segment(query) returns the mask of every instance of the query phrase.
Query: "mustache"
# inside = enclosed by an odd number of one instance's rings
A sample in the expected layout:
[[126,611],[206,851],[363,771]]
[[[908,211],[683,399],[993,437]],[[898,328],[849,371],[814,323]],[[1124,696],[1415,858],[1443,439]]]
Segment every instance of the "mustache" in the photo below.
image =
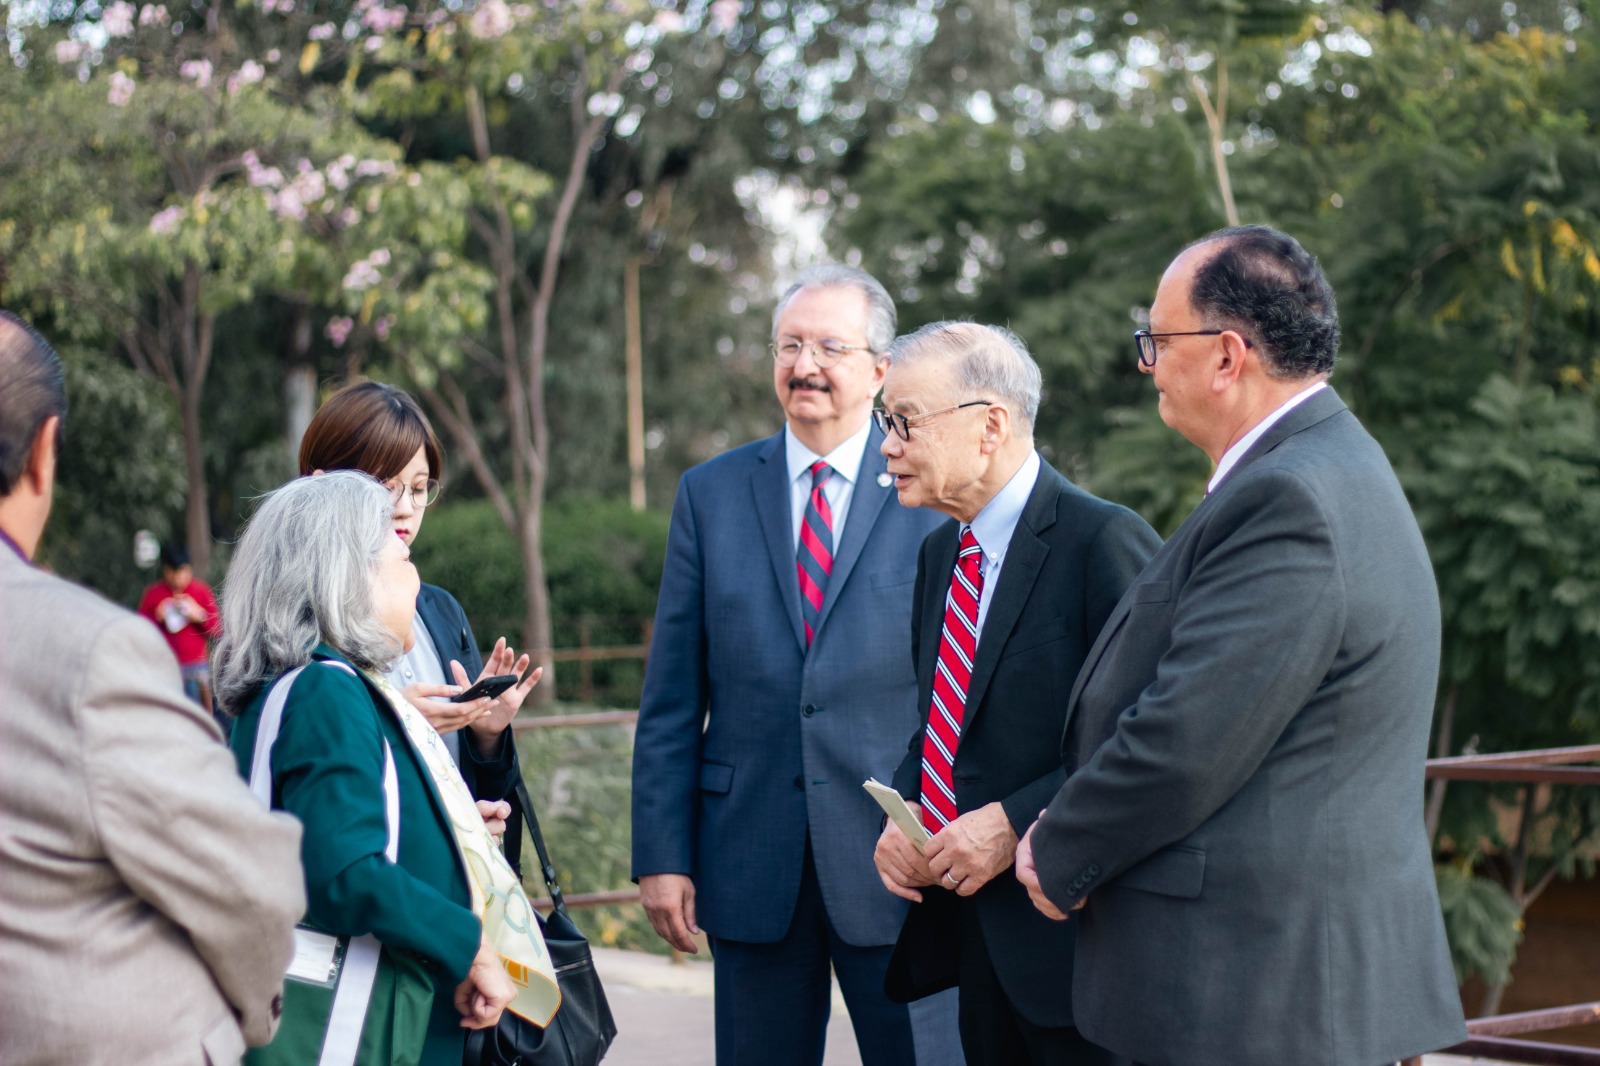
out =
[[789,389],[804,388],[827,393],[831,393],[831,387],[825,378],[819,376],[806,378],[798,377],[791,377],[787,384]]

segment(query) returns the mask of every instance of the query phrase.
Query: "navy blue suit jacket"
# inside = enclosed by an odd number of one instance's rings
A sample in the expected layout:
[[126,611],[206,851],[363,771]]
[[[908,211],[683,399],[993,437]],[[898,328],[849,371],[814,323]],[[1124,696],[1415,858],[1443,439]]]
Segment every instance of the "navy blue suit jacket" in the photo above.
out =
[[759,944],[782,939],[794,912],[808,837],[829,919],[845,942],[859,946],[891,944],[904,918],[904,903],[883,890],[871,860],[882,814],[861,786],[869,775],[888,782],[919,719],[910,642],[912,601],[919,545],[942,516],[900,507],[892,488],[878,483],[885,466],[873,429],[858,475],[812,646],[805,647],[783,433],[740,447],[686,472],[678,489],[635,743],[633,786],[633,874],[688,873],[695,881],[698,924],[715,936]]

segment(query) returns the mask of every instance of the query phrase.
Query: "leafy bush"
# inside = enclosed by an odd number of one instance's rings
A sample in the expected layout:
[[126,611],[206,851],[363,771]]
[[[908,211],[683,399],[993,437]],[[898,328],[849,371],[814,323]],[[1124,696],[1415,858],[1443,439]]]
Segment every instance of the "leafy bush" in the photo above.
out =
[[1436,879],[1456,977],[1458,984],[1477,974],[1490,984],[1507,981],[1522,937],[1523,922],[1520,909],[1502,886],[1490,879],[1474,875],[1471,869],[1452,864],[1442,864],[1435,867]]
[[[578,647],[586,631],[591,646],[641,644],[645,623],[653,617],[664,557],[669,514],[655,510],[635,511],[623,500],[566,499],[547,506],[544,515],[543,539],[555,648]],[[480,643],[488,647],[501,635],[518,644],[525,612],[522,563],[515,541],[487,500],[452,501],[448,496],[429,515],[413,555],[424,580],[445,587],[461,601]],[[642,660],[621,660],[591,664],[595,700],[608,705],[636,706],[643,675]],[[575,693],[580,667],[564,663],[559,675],[562,694]]]

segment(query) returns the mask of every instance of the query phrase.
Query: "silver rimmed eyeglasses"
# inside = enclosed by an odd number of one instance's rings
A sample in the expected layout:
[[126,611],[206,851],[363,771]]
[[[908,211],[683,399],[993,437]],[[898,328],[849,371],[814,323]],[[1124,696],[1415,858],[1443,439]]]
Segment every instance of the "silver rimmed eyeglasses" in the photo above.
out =
[[848,354],[855,351],[871,351],[867,346],[851,345],[829,339],[814,342],[791,340],[774,341],[768,347],[777,364],[784,367],[792,367],[798,362],[803,353],[809,349],[813,360],[818,367],[825,369],[832,367]]
[[421,509],[433,504],[439,496],[441,487],[439,480],[429,478],[423,485],[407,486],[397,483],[385,483],[384,487],[389,493],[393,504],[397,507],[403,497],[409,497],[414,508]]

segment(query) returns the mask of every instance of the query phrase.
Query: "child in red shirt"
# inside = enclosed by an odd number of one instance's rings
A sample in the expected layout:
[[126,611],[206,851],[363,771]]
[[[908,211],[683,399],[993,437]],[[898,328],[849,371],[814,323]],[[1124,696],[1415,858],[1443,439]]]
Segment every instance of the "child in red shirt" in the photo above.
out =
[[166,543],[161,549],[162,579],[144,591],[138,611],[162,630],[179,663],[186,694],[209,711],[212,707],[207,641],[220,633],[220,617],[213,593],[206,583],[194,578],[187,551],[181,546]]

